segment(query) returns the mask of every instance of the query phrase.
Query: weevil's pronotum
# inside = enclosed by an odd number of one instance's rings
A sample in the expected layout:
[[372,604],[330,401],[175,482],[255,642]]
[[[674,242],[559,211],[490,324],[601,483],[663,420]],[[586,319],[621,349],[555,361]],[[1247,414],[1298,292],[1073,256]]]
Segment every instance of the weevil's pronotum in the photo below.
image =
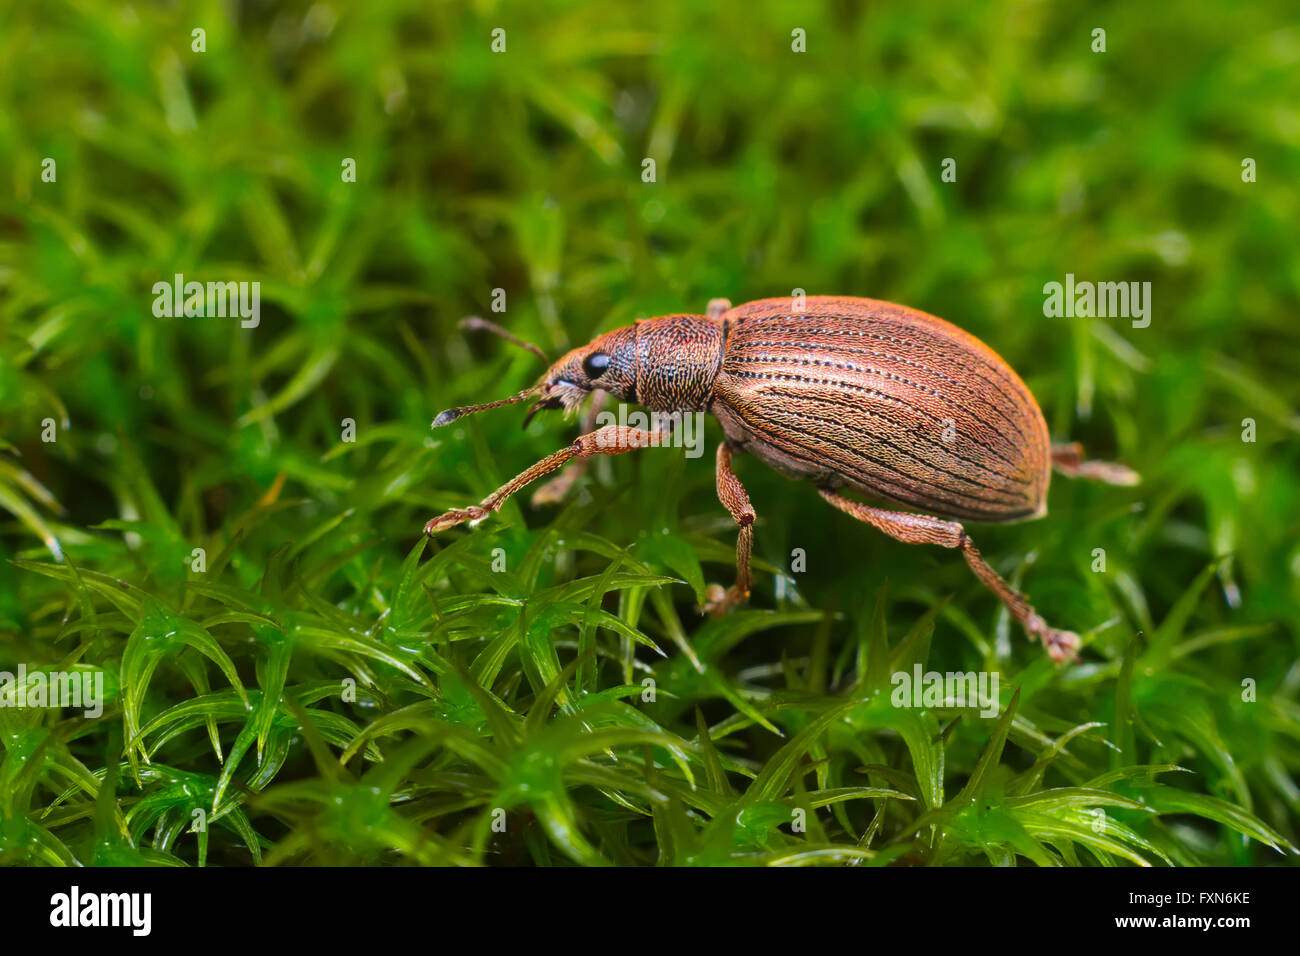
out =
[[[790,477],[809,479],[829,504],[901,541],[959,549],[975,574],[1057,661],[1073,657],[1080,641],[1075,633],[1049,627],[1024,596],[1009,585],[982,558],[962,522],[1007,523],[1043,517],[1052,467],[1069,475],[1120,484],[1136,484],[1137,475],[1122,465],[1083,460],[1079,445],[1052,445],[1040,407],[1016,373],[987,344],[948,322],[910,308],[876,300],[842,297],[761,300],[736,307],[721,299],[710,302],[706,315],[681,314],[647,319],[607,333],[563,356],[535,386],[505,400],[443,411],[432,423],[436,428],[469,413],[538,396],[524,423],[540,409],[575,409],[595,391],[660,412],[708,412],[718,418],[726,438],[716,452],[716,481],[719,498],[738,524],[737,581],[729,590],[711,586],[706,609],[719,614],[748,598],[751,584],[750,563],[755,509],[731,466],[733,455],[745,451]],[[450,511],[426,523],[426,535],[485,517],[526,484],[568,465],[569,469],[538,494],[549,501],[560,494],[586,459],[659,444],[665,435],[610,424],[587,433],[515,477],[477,505]],[[872,506],[845,496],[844,489],[918,509],[904,512]]]

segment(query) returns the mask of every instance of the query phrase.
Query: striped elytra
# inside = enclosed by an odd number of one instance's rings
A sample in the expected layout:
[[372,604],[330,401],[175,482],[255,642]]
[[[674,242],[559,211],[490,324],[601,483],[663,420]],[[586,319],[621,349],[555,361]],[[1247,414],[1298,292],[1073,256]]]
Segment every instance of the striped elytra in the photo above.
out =
[[809,297],[797,313],[790,298],[762,300],[739,306],[723,313],[723,357],[710,406],[732,443],[788,475],[857,490],[945,517],[986,522],[1015,521],[1044,515],[1051,465],[1049,433],[1036,401],[1016,373],[987,345],[949,322],[904,306],[863,298]]

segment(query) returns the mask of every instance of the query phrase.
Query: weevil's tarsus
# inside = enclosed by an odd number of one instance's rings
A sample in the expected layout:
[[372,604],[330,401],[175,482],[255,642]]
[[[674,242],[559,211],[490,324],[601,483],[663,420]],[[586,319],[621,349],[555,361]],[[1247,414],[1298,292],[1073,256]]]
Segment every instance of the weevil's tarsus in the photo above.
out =
[[1076,659],[1080,641],[1078,634],[1049,627],[1024,595],[1014,589],[984,560],[960,523],[924,515],[876,508],[846,497],[833,488],[823,487],[818,489],[823,498],[839,509],[902,542],[913,544],[932,544],[960,550],[974,573],[998,597],[1031,637],[1042,642],[1052,659],[1058,663]]
[[1085,460],[1083,447],[1079,442],[1064,444],[1054,444],[1051,448],[1052,466],[1059,472],[1069,477],[1096,481],[1119,486],[1134,486],[1140,484],[1141,478],[1137,472],[1120,463],[1095,460]]
[[549,365],[551,361],[544,352],[536,345],[522,339],[497,324],[478,316],[467,316],[458,323],[459,328],[463,330],[487,331],[498,336],[511,343],[536,355]]

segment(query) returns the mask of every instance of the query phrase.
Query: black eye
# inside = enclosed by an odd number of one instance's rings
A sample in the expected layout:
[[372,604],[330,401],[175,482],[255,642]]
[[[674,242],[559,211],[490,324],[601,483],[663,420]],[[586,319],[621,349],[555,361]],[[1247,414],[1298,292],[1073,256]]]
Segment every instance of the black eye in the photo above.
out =
[[607,370],[610,364],[610,356],[601,352],[593,352],[584,359],[583,366],[584,374],[590,379],[597,379]]

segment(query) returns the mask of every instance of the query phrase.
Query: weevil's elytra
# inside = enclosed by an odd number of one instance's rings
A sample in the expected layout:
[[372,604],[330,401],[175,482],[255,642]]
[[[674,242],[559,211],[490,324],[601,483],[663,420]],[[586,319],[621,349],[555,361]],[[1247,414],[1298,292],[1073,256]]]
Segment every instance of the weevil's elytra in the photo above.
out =
[[875,300],[813,297],[802,314],[792,313],[790,299],[762,300],[725,312],[728,346],[714,390],[714,411],[732,440],[763,458],[790,475],[820,480],[829,470],[844,486],[944,516],[984,522],[1015,521],[1043,515],[1050,472],[1050,444],[1045,421],[1027,388],[999,356],[973,336],[933,316]]
[[[786,475],[812,481],[827,502],[899,540],[959,549],[974,572],[1058,661],[1074,656],[1080,639],[1071,632],[1054,629],[983,560],[961,522],[1012,522],[1044,516],[1051,470],[1117,484],[1134,484],[1138,476],[1120,464],[1084,461],[1078,445],[1052,446],[1041,409],[1019,377],[988,345],[949,322],[900,305],[862,298],[810,297],[804,300],[766,299],[732,308],[724,299],[711,301],[707,315],[680,314],[649,319],[612,331],[572,351],[551,366],[538,384],[506,400],[444,411],[433,421],[436,427],[468,413],[538,396],[525,421],[542,408],[574,409],[596,391],[661,412],[708,411],[717,417],[726,436],[716,463],[718,497],[739,525],[736,584],[726,590],[713,585],[707,609],[720,614],[749,597],[754,508],[730,463],[735,452],[746,452]],[[516,477],[477,505],[448,512],[425,525],[429,534],[488,515],[526,484],[565,467],[533,500],[557,499],[590,457],[622,453],[650,445],[655,435],[621,425],[589,432]],[[920,514],[874,507],[842,495],[844,488],[916,509]]]

